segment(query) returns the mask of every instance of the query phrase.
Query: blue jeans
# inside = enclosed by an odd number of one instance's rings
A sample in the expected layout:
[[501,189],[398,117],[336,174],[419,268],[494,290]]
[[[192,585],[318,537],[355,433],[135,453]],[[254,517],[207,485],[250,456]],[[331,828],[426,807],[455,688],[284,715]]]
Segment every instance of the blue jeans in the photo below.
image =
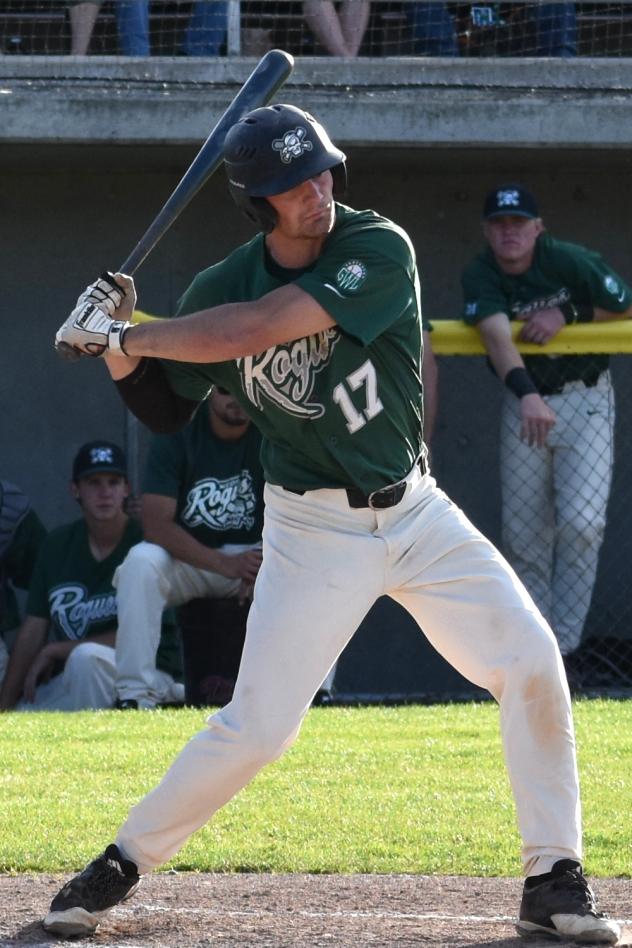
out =
[[226,37],[227,25],[227,14],[228,6],[226,0],[196,0],[184,38],[183,51],[188,56],[218,56],[220,48]]
[[149,0],[117,0],[115,6],[117,23],[119,52],[123,55],[132,56],[150,56],[149,29]]
[[459,51],[454,22],[446,4],[442,2],[417,2],[406,5],[411,24],[414,55],[445,56],[459,56]]
[[[183,53],[192,56],[217,56],[221,46],[225,39],[227,27],[227,3],[223,0],[196,0],[183,41]],[[149,21],[149,0],[116,0],[115,6],[117,22],[119,51],[122,55],[133,56],[150,56]]]
[[535,27],[535,55],[551,57],[573,57],[577,55],[577,31],[575,7],[575,3],[547,3],[533,5],[531,12]]

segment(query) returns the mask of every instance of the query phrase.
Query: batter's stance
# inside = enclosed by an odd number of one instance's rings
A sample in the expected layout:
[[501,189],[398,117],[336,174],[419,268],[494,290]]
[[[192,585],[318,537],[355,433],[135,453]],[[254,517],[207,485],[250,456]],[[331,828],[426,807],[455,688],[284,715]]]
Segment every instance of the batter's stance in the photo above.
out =
[[115,842],[55,896],[44,927],[65,936],[93,933],[103,913],[132,894],[143,874],[171,858],[193,832],[294,741],[316,690],[376,599],[386,593],[410,611],[437,650],[465,677],[490,691],[499,703],[505,754],[516,803],[526,880],[517,929],[523,934],[547,932],[565,938],[615,943],[619,927],[600,912],[582,872],[579,790],[569,694],[555,638],[513,571],[428,475],[422,432],[421,325],[418,275],[411,241],[402,229],[372,211],[357,211],[334,201],[345,185],[345,157],[312,116],[290,105],[256,108],[228,132],[224,154],[231,195],[262,233],[195,278],[182,300],[178,319],[135,326],[126,321],[136,303],[133,280],[121,274],[99,280],[85,291],[55,339],[92,355],[102,355],[127,405],[154,430],[182,427],[214,384],[230,389],[262,431],[266,494],[263,565],[258,575],[240,671],[233,698],[183,750],[159,785],[132,809]]

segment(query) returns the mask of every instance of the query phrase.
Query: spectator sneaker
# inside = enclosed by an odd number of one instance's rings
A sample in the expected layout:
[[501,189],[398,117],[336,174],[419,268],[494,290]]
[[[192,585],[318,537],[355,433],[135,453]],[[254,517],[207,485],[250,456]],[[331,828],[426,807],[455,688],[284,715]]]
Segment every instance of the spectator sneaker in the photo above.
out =
[[520,917],[516,927],[520,935],[546,935],[578,942],[616,944],[620,936],[620,927],[597,908],[597,899],[584,876],[580,862],[569,859],[563,859],[556,862],[549,873],[526,880],[520,910]]
[[116,905],[132,896],[140,883],[136,865],[132,862],[123,858],[116,845],[110,844],[104,853],[88,865],[82,872],[67,883],[53,899],[49,912],[42,923],[45,930],[65,937],[89,935],[94,932],[105,914]]

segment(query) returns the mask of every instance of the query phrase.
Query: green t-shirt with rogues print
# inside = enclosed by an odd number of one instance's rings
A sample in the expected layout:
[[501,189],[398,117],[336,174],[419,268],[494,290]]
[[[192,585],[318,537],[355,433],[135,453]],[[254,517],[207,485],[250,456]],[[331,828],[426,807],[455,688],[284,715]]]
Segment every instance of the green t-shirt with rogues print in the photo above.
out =
[[227,544],[254,544],[261,539],[263,523],[263,473],[260,461],[261,436],[255,425],[250,425],[240,438],[229,440],[217,437],[211,430],[208,413],[203,406],[183,430],[174,434],[153,436],[149,447],[142,484],[142,491],[176,499],[176,519],[180,526],[207,547],[217,548]]
[[199,274],[181,300],[178,316],[228,302],[252,301],[285,284],[294,283],[319,302],[337,324],[329,330],[266,350],[256,355],[216,364],[164,363],[171,386],[182,396],[202,401],[214,382],[230,390],[263,433],[262,458],[266,481],[297,490],[356,486],[368,493],[405,477],[422,450],[421,323],[419,284],[413,247],[407,234],[395,224],[371,211],[357,211],[337,204],[336,224],[316,262],[304,270],[286,270],[271,260],[261,233],[226,259]]

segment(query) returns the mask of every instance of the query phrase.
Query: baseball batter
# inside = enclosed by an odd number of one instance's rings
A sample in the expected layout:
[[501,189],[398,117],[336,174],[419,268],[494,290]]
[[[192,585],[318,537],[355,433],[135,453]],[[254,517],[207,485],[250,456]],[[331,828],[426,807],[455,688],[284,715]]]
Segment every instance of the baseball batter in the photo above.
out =
[[126,403],[149,425],[179,427],[216,384],[230,388],[264,434],[262,456],[266,480],[262,567],[257,578],[240,671],[232,699],[183,750],[159,785],[132,809],[115,842],[57,894],[45,921],[46,929],[67,936],[94,932],[104,911],[133,894],[141,875],[173,856],[191,834],[294,741],[317,688],[376,599],[387,593],[409,610],[437,650],[464,676],[490,691],[499,703],[505,754],[516,803],[526,878],[518,925],[520,932],[615,943],[619,927],[600,912],[582,872],[579,792],[569,694],[555,637],[511,568],[436,485],[428,470],[422,433],[421,326],[418,277],[412,243],[402,228],[371,211],[356,211],[335,201],[345,184],[345,157],[311,115],[293,106],[279,105],[253,110],[228,133],[224,156],[231,194],[262,233],[198,277],[184,296],[178,319],[133,326],[126,321],[136,301],[132,280],[121,273],[88,287],[56,339],[90,355],[103,355]]

